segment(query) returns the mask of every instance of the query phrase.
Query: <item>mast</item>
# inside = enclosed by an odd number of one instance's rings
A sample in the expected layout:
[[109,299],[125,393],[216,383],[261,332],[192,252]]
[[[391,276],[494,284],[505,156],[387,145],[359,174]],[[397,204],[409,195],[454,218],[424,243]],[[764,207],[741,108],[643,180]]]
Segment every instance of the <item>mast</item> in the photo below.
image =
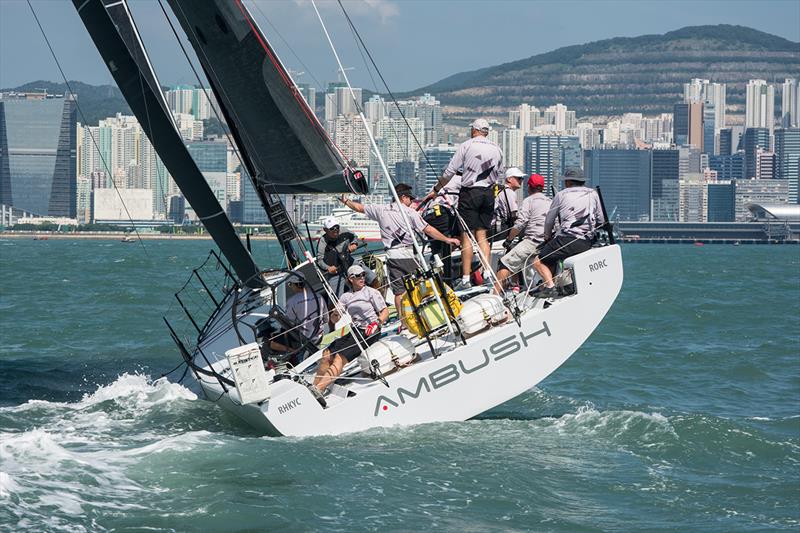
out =
[[130,14],[126,0],[73,0],[74,5],[105,63],[146,134],[186,199],[193,208],[224,256],[229,260],[238,277],[248,286],[257,287],[263,285],[258,275],[260,270],[239,238],[232,224],[186,148],[170,112]]

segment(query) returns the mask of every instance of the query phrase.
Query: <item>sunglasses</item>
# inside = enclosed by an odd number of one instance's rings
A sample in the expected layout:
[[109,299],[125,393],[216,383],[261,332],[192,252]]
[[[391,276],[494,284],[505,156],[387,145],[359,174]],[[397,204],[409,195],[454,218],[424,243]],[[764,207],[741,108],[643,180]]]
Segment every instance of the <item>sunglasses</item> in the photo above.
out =
[[349,276],[350,279],[358,279],[365,278],[366,274],[365,273],[362,273],[358,274],[354,274]]
[[339,231],[340,227],[339,225],[336,225],[330,228],[327,228],[328,231]]

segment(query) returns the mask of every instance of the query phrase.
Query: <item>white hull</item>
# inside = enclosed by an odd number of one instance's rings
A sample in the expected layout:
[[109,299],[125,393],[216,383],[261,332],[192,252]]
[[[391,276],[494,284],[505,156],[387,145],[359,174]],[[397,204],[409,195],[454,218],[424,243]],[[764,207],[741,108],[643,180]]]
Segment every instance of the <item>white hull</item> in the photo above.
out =
[[[346,385],[356,396],[329,394],[327,407],[323,409],[304,385],[287,379],[270,384],[271,398],[259,405],[240,405],[237,390],[229,387],[226,393],[216,379],[204,375],[198,383],[208,399],[213,399],[223,408],[268,434],[297,436],[346,433],[377,427],[469,419],[515,397],[538,384],[567,360],[586,340],[600,323],[619,293],[624,278],[620,248],[615,245],[596,248],[566,261],[565,268],[572,268],[577,291],[575,295],[555,300],[546,309],[543,301],[537,300],[521,315],[521,327],[512,320],[503,325],[486,330],[437,358],[432,358],[424,341],[418,348],[419,361],[410,366],[387,376],[388,388],[380,381],[366,381]],[[228,371],[223,352],[240,344],[230,332],[210,344],[201,347],[217,371],[224,374]],[[443,348],[453,347],[451,340],[439,339],[436,343]],[[316,361],[312,358],[298,368],[299,372]],[[223,309],[219,316],[230,318]]]

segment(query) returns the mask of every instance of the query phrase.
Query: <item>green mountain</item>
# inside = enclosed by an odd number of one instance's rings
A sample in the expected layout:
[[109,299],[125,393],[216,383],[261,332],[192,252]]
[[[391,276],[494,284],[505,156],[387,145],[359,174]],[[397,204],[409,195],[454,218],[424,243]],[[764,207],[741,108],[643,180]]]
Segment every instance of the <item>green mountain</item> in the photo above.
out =
[[[89,125],[97,125],[99,120],[112,116],[119,112],[125,114],[131,114],[130,108],[116,85],[105,85],[95,86],[76,81],[70,81],[69,85],[76,96],[80,110],[78,114],[78,122]],[[70,94],[66,84],[39,80],[18,87],[5,89],[0,89],[0,92],[16,91],[21,92],[41,92],[45,89],[48,94]]]
[[729,113],[744,113],[745,86],[749,79],[765,79],[773,82],[800,75],[800,43],[742,26],[718,25],[687,27],[660,35],[647,35],[630,38],[616,38],[562,48],[517,61],[457,74],[403,95],[407,96],[428,92],[437,96],[451,118],[470,118],[477,113],[501,116],[510,108],[525,102],[539,107],[562,103],[577,111],[578,116],[597,116],[636,112],[651,114],[672,111],[672,105],[682,99],[683,84],[696,77],[726,83]]

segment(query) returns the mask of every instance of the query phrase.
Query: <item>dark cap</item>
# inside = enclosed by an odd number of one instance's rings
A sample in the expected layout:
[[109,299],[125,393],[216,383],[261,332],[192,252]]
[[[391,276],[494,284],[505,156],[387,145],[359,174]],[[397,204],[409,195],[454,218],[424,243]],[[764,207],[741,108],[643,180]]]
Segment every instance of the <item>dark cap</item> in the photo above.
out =
[[571,181],[583,183],[586,181],[586,177],[581,169],[577,167],[568,167],[565,171],[561,178],[562,181]]
[[416,199],[415,198],[412,187],[409,185],[404,183],[400,183],[394,187],[398,196],[398,197],[403,196],[408,196],[412,199]]

